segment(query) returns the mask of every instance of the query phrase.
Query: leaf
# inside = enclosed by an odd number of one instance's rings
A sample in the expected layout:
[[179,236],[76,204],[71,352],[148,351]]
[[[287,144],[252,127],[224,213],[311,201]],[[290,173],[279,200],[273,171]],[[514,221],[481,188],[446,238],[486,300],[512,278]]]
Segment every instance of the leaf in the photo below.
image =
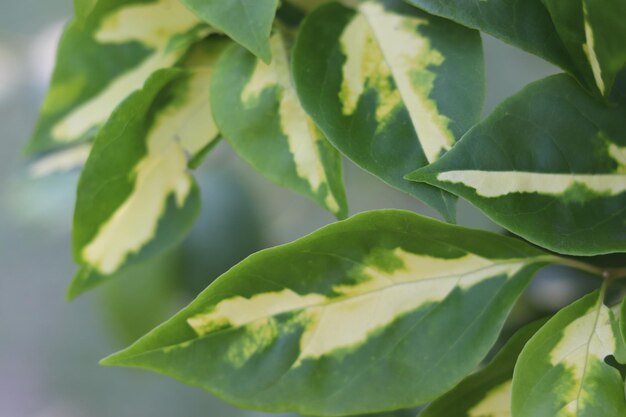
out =
[[450,152],[434,164],[410,174],[407,178],[435,185],[466,199],[479,208],[500,225],[536,244],[560,253],[580,255],[591,255],[626,251],[626,113],[626,105],[607,108],[587,95],[572,79],[565,75],[557,75],[534,83],[504,102],[485,120],[472,129]]
[[154,0],[149,2],[137,0],[117,0],[93,2],[76,0],[79,15],[66,29],[60,41],[56,65],[49,90],[41,109],[40,117],[32,139],[25,152],[34,153],[64,148],[85,140],[92,139],[118,104],[134,91],[141,88],[146,79],[157,70],[175,65],[194,42],[206,35],[211,30],[176,0]]
[[237,153],[269,179],[284,187],[292,189],[314,200],[340,218],[347,216],[347,206],[342,177],[342,162],[339,153],[332,147],[303,110],[294,89],[290,71],[290,56],[281,32],[277,32],[271,39],[273,64],[267,65],[236,44],[230,48],[219,61],[212,82],[212,106],[215,119],[222,133]]
[[74,4],[75,18],[80,21],[88,17],[88,16],[93,10],[97,4],[98,0],[74,0],[73,2]]
[[201,388],[242,407],[275,412],[292,411],[307,415],[333,416],[409,408],[431,400],[453,387],[479,364],[494,343],[508,313],[536,270],[548,261],[543,252],[514,239],[442,223],[404,211],[386,210],[367,212],[330,225],[292,243],[254,254],[217,279],[194,302],[129,348],[104,360],[102,364],[147,368]]
[[526,51],[539,56],[569,71],[574,71],[574,67],[544,5],[542,0],[426,0],[405,0],[408,2],[432,14],[447,18],[471,28],[479,30]]
[[514,372],[512,401],[513,417],[599,417],[623,417],[626,413],[626,400],[624,396],[624,383],[618,371],[604,362],[605,358],[615,352],[617,335],[612,331],[610,310],[602,304],[602,292],[596,291],[558,312],[528,343],[521,353]]
[[435,400],[418,417],[511,417],[511,391],[513,372],[518,357],[524,346],[528,341],[547,320],[539,320],[525,326],[516,332],[488,365],[483,369],[465,379],[452,390]]
[[215,142],[218,132],[210,116],[209,91],[211,72],[208,62],[214,61],[225,46],[225,41],[218,38],[208,40],[193,51],[185,65],[187,71],[175,69],[161,70],[153,75],[142,90],[134,93],[116,110],[97,136],[94,145],[79,182],[75,212],[73,236],[74,256],[80,267],[67,295],[71,298],[113,276],[125,267],[169,249],[184,237],[191,226],[199,209],[199,200],[195,182],[187,172],[187,161]]
[[484,90],[482,48],[479,34],[445,20],[428,15],[398,1],[366,1],[355,10],[333,3],[318,8],[305,19],[294,47],[293,71],[296,87],[304,108],[322,131],[339,150],[361,167],[393,186],[418,198],[451,220],[455,217],[455,199],[450,195],[430,186],[410,183],[403,178],[405,173],[434,161],[479,119]]
[[615,353],[615,357],[618,363],[626,364],[626,298],[622,299],[622,303],[611,310],[613,320],[612,323],[614,327],[614,333],[619,336],[617,346]]
[[626,3],[622,0],[583,0],[575,2],[564,2],[553,0],[542,0],[552,16],[553,21],[573,62],[586,85],[597,89],[604,97],[609,95],[618,73],[626,67],[626,24]]
[[210,25],[220,30],[267,63],[271,61],[272,57],[269,40],[272,26],[279,0],[181,0],[187,7]]

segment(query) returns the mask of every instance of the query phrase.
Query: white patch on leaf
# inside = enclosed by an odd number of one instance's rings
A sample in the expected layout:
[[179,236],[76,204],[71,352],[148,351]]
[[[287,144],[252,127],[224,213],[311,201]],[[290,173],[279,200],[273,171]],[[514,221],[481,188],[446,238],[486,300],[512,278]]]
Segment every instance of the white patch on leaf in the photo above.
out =
[[612,195],[617,195],[626,191],[626,175],[620,174],[571,174],[541,173],[514,171],[491,171],[469,170],[458,170],[439,173],[436,179],[443,182],[459,183],[476,190],[477,194],[483,197],[490,198],[501,197],[513,193],[534,193],[546,195],[561,195],[576,185],[582,185],[593,192]]
[[[436,103],[430,98],[436,75],[431,69],[444,63],[444,58],[440,52],[432,48],[429,39],[418,32],[418,27],[429,24],[428,20],[399,14],[385,10],[384,6],[375,2],[365,2],[359,6],[358,13],[348,25],[342,34],[340,41],[346,60],[343,69],[343,82],[340,97],[343,104],[343,112],[347,115],[353,114],[361,97],[368,88],[376,88],[379,99],[377,113],[377,121],[383,125],[401,103],[406,107],[426,158],[430,162],[437,160],[442,152],[449,150],[454,143],[454,136],[448,128],[450,120],[439,112]],[[393,78],[393,85],[388,79]]]
[[469,410],[468,417],[511,417],[512,380],[509,380],[501,384],[489,391],[483,399],[479,403]]

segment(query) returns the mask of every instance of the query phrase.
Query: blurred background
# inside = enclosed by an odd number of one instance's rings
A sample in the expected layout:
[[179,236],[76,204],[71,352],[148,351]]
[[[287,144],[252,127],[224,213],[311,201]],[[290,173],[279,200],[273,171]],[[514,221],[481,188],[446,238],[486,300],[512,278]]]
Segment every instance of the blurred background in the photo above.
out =
[[[199,390],[158,375],[141,371],[98,367],[98,360],[135,340],[191,300],[202,289],[231,266],[256,250],[291,241],[335,220],[309,200],[270,184],[237,158],[224,142],[217,146],[197,173],[203,195],[203,212],[192,233],[182,246],[160,259],[128,272],[133,277],[112,282],[70,303],[64,302],[65,290],[74,272],[70,249],[71,220],[77,172],[33,179],[21,150],[29,138],[52,69],[57,39],[72,10],[72,0],[0,0],[0,299],[0,417],[217,417],[262,416],[266,414],[239,410]],[[485,36],[488,87],[485,113],[529,82],[559,71],[537,58]],[[593,280],[559,268],[549,268],[533,283],[518,305],[505,333],[525,322],[553,311],[593,287]],[[380,208],[401,208],[436,216],[419,202],[382,184],[375,178],[346,162],[345,177],[351,213]],[[459,203],[459,224],[500,232],[499,228],[467,203]]]

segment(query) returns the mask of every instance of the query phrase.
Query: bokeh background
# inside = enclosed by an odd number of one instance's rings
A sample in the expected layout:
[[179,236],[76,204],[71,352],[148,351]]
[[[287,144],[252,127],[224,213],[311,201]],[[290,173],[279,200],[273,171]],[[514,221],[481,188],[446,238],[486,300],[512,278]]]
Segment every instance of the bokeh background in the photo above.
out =
[[[307,199],[273,186],[236,157],[224,142],[217,146],[197,173],[203,195],[203,212],[193,232],[181,247],[157,260],[129,272],[127,278],[105,285],[69,304],[64,299],[66,287],[74,272],[70,249],[71,219],[78,172],[33,179],[21,150],[29,138],[52,69],[57,39],[72,10],[71,0],[0,0],[0,417],[219,417],[262,416],[266,414],[239,410],[195,388],[185,386],[162,376],[140,371],[100,367],[97,360],[130,343],[187,303],[216,277],[254,251],[290,241],[335,220]],[[488,89],[484,115],[489,113],[500,101],[532,81],[559,71],[537,58],[485,36]],[[549,313],[591,288],[595,284],[587,278],[559,268],[549,268],[534,281],[516,309],[506,333],[525,321]],[[380,208],[402,208],[434,216],[423,204],[388,187],[347,161],[345,175],[351,213]],[[465,202],[459,204],[459,224],[502,232],[499,228]]]

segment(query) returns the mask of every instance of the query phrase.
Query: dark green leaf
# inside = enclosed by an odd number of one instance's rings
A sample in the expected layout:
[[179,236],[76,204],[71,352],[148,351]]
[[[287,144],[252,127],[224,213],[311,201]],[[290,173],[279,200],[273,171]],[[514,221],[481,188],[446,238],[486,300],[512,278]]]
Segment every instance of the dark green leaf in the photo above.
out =
[[485,368],[470,376],[463,381],[452,390],[430,404],[419,416],[424,417],[511,417],[511,390],[514,367],[520,353],[527,342],[545,322],[545,320],[539,320],[528,325],[517,331]]
[[537,55],[567,70],[574,70],[573,66],[565,48],[552,22],[549,14],[540,0],[405,0],[430,13],[447,18],[469,27],[480,30],[505,42]]
[[210,25],[222,31],[268,64],[272,58],[269,41],[270,33],[278,4],[278,0],[179,0]]
[[438,186],[468,200],[505,228],[541,246],[560,253],[587,255],[626,251],[626,105],[607,108],[587,95],[568,75],[557,75],[532,84],[500,105],[489,117],[474,128],[448,153],[434,164],[417,171],[406,178]]
[[574,1],[542,0],[549,11],[556,28],[560,35],[583,82],[593,90],[597,89],[602,95],[609,96],[618,73],[626,67],[626,3],[622,0],[588,0]]

